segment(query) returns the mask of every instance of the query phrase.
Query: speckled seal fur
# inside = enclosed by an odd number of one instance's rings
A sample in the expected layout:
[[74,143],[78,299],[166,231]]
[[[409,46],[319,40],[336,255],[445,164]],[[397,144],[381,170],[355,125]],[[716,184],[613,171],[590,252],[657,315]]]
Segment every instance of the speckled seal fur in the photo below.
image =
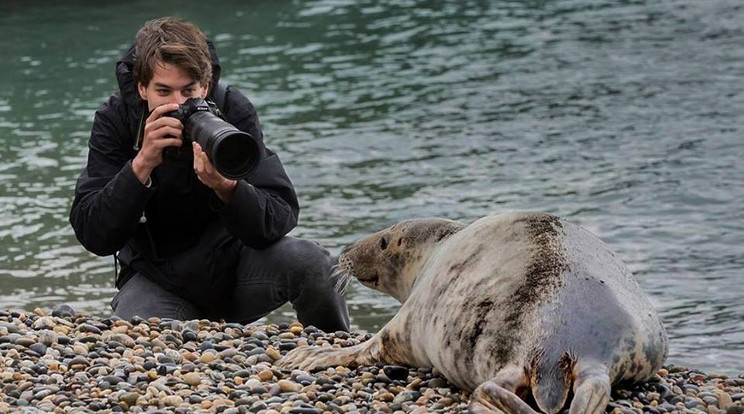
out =
[[349,245],[340,256],[340,272],[358,279],[362,284],[395,297],[403,304],[398,312],[372,339],[362,344],[342,349],[309,347],[295,349],[278,362],[280,367],[310,370],[321,367],[390,364],[437,368],[448,380],[463,389],[473,390],[469,409],[470,413],[535,413],[535,407],[545,413],[556,413],[569,404],[571,413],[601,413],[606,408],[612,385],[647,380],[661,367],[667,355],[667,336],[658,315],[627,268],[599,239],[581,227],[548,214],[517,212],[484,217],[468,225],[445,219],[417,219],[405,221]]

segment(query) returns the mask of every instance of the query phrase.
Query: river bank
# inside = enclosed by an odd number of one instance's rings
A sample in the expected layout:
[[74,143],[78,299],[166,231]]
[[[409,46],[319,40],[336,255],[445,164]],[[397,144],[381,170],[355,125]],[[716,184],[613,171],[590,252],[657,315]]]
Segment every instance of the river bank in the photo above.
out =
[[[66,413],[89,412],[197,412],[277,414],[286,413],[458,413],[466,410],[469,394],[455,388],[435,371],[394,366],[350,368],[338,367],[311,373],[297,370],[290,372],[277,370],[272,364],[292,348],[311,344],[325,346],[350,346],[366,340],[371,335],[341,332],[327,333],[298,324],[268,325],[245,325],[202,320],[182,321],[134,318],[128,321],[115,318],[86,317],[64,306],[50,312],[37,308],[34,312],[0,311],[0,412],[43,412]],[[687,412],[715,414],[744,414],[744,375],[733,377],[667,365],[651,381],[631,389],[615,389],[606,411],[618,413],[642,413]]]

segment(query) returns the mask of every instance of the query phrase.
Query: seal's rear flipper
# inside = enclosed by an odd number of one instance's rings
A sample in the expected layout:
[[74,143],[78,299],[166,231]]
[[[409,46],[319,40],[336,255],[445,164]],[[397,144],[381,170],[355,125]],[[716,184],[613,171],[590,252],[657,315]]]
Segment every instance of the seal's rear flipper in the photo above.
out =
[[525,373],[523,368],[514,366],[503,369],[499,372],[495,378],[482,384],[475,389],[472,395],[468,410],[471,414],[493,414],[497,413],[518,414],[538,414],[521,398],[516,394],[522,394],[528,392],[529,380]]
[[611,389],[609,375],[607,368],[604,364],[589,362],[577,363],[574,371],[575,375],[574,384],[574,397],[570,407],[569,414],[596,414],[603,413],[609,401]]
[[542,349],[535,353],[531,359],[530,380],[530,387],[537,407],[544,413],[553,414],[560,412],[566,403],[573,378],[574,359],[569,352],[562,351],[556,347],[549,347],[547,352]]

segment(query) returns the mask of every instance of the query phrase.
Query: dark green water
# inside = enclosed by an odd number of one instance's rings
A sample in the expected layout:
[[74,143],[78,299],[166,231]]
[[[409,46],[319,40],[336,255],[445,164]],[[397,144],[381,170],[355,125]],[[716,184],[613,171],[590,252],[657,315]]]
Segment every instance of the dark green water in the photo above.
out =
[[[744,4],[738,0],[676,1],[475,1],[441,2],[418,0],[391,2],[326,0],[285,2],[123,2],[92,7],[85,2],[0,2],[0,307],[30,310],[64,302],[88,314],[106,316],[114,291],[112,258],[95,258],[78,245],[66,220],[75,180],[85,162],[87,138],[94,110],[115,89],[114,64],[145,20],[165,14],[194,20],[215,42],[222,58],[224,78],[244,90],[259,108],[268,145],[279,153],[298,189],[303,209],[295,235],[317,239],[337,253],[343,245],[406,217],[439,216],[469,221],[485,214],[513,210],[543,210],[569,218],[598,234],[630,267],[663,316],[671,338],[670,362],[710,371],[744,373],[744,185],[742,122],[744,111]],[[352,284],[349,299],[355,329],[375,331],[398,310],[394,300]],[[291,308],[282,308],[270,321],[292,320]]]

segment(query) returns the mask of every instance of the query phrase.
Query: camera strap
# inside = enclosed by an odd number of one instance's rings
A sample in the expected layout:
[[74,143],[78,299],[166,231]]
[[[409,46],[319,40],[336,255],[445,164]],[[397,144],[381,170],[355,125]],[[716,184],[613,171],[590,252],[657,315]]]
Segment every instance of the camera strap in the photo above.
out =
[[147,104],[143,102],[142,105],[142,111],[137,129],[137,134],[133,148],[134,151],[139,151],[141,147],[144,137],[144,131],[145,121],[148,115],[147,110]]
[[212,95],[214,99],[214,102],[223,114],[225,111],[225,106],[227,94],[228,85],[220,79],[215,86],[215,90],[214,90]]

